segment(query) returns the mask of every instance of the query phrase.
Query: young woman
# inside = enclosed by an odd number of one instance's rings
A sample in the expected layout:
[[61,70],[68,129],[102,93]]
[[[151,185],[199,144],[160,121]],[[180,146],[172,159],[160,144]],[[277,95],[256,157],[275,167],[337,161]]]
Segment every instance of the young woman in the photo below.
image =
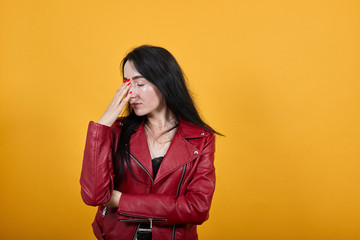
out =
[[[158,240],[181,239],[197,239],[196,226],[208,219],[211,202],[215,187],[215,174],[214,161],[215,141],[214,130],[202,121],[187,90],[183,73],[175,58],[164,48],[145,45],[133,49],[123,60],[121,65],[124,80],[105,112],[98,122],[89,121],[80,182],[82,199],[88,205],[99,207],[92,226],[95,236],[99,239],[154,239]],[[118,117],[125,106],[127,111],[125,117]]]

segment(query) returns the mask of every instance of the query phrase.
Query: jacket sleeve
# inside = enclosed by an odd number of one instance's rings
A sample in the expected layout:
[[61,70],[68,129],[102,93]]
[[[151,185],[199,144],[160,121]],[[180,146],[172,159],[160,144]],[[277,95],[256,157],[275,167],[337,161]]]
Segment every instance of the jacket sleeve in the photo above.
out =
[[214,162],[215,140],[214,134],[210,134],[203,149],[202,153],[199,157],[195,172],[194,173],[191,180],[186,187],[185,194],[177,197],[172,195],[149,193],[151,194],[129,194],[123,193],[120,199],[117,212],[119,221],[134,221],[138,220],[143,221],[147,221],[151,220],[154,224],[161,225],[184,224],[192,223],[193,224],[200,224],[209,218],[209,211],[215,187],[215,173]]
[[112,151],[112,138],[111,127],[90,121],[88,127],[83,160],[80,180],[81,190],[81,195],[84,202],[88,205],[95,206],[107,203],[111,198],[113,186],[113,182]]

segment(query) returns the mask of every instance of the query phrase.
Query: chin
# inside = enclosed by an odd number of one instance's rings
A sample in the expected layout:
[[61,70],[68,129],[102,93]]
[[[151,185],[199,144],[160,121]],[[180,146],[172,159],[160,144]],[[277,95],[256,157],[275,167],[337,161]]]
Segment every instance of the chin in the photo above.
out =
[[135,111],[134,109],[134,113],[138,116],[141,117],[139,116],[143,116],[147,115],[147,112],[139,111]]

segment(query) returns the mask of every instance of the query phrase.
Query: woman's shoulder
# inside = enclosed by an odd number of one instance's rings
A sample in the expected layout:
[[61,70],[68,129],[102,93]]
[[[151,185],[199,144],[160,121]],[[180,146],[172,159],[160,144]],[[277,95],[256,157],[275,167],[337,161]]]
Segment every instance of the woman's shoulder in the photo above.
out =
[[120,132],[125,120],[125,117],[118,117],[112,125],[111,128],[112,132]]
[[201,136],[205,137],[211,135],[215,134],[214,133],[212,130],[205,127],[199,126],[193,123],[186,121],[182,119],[179,119],[179,127],[184,134],[186,135],[197,136]]

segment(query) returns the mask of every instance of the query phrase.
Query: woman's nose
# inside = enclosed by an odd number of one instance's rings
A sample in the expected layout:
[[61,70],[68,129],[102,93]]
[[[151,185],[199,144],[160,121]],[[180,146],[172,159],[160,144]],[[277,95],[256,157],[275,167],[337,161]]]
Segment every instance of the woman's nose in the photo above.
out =
[[137,92],[136,88],[132,82],[129,89],[129,93],[131,94],[131,98],[133,98],[137,96]]

